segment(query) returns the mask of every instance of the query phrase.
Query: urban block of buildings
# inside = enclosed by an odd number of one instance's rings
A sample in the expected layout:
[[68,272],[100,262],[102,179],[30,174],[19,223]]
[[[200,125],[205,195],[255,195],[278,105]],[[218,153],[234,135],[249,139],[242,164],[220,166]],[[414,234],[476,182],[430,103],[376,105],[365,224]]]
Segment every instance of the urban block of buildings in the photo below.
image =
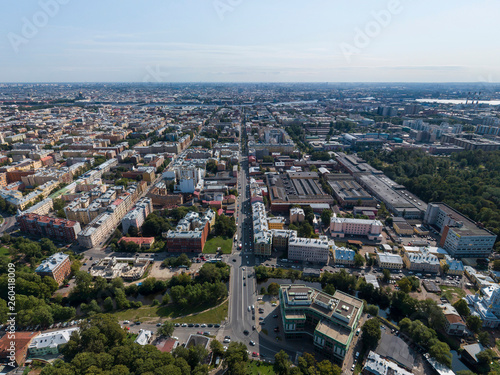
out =
[[195,212],[189,212],[184,218],[179,221],[175,230],[170,230],[162,235],[166,240],[167,248],[169,252],[194,252],[201,253],[205,245],[208,235],[215,224],[215,213],[212,209],[208,209],[202,216]]

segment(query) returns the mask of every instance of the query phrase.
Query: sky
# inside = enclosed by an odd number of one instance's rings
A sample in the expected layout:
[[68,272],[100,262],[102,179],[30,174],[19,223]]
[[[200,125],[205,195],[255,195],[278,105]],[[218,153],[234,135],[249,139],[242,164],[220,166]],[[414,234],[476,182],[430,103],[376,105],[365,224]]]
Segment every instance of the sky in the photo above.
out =
[[500,51],[498,47],[500,0],[384,0],[135,0],[3,0],[0,9],[0,82],[500,82]]

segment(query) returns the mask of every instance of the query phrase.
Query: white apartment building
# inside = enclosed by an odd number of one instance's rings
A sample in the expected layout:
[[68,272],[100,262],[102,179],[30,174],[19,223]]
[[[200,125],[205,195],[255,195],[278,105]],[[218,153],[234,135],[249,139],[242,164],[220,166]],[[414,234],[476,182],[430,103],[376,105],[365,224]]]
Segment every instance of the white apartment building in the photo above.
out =
[[141,228],[148,215],[153,211],[152,199],[144,197],[135,204],[134,208],[125,215],[122,220],[122,226],[123,234],[127,234],[130,227],[134,227],[137,229]]
[[269,229],[267,217],[264,204],[261,202],[254,202],[252,205],[252,212],[254,239],[254,252],[256,255],[269,256],[271,255],[272,245],[272,233]]
[[79,327],[69,328],[68,329],[42,333],[35,337],[31,342],[28,348],[28,352],[31,357],[36,357],[53,354],[58,354],[60,345],[67,344],[69,341],[72,333],[79,331]]
[[329,254],[335,247],[334,241],[329,241],[326,236],[321,236],[317,239],[297,237],[293,237],[289,239],[288,248],[288,259],[292,260],[305,261],[316,263],[325,264],[328,262]]
[[330,231],[333,238],[343,238],[347,235],[360,236],[364,236],[371,240],[381,240],[382,236],[381,235],[383,227],[382,223],[378,220],[357,219],[349,218],[340,218],[335,216],[331,218]]
[[479,226],[474,222],[449,206],[443,203],[430,203],[427,208],[424,218],[424,223],[435,226],[440,229],[441,239],[439,245],[448,251],[451,256],[457,258],[468,257],[472,258],[487,257],[490,255],[497,236],[491,232]]

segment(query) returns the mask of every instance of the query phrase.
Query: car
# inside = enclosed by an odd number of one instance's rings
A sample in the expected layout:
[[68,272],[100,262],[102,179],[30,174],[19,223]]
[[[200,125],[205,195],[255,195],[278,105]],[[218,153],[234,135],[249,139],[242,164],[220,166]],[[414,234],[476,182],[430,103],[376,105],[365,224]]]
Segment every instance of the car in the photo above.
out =
[[207,325],[205,324],[201,324],[202,329],[203,328],[207,327]]
[[206,326],[208,327],[213,327],[213,324],[211,323]]
[[216,324],[215,323],[214,328],[219,328],[220,326],[220,324]]
[[136,321],[135,323],[136,325],[140,325],[141,323],[141,321]]
[[247,335],[249,334],[249,331],[245,329],[243,332],[246,336]]
[[225,338],[223,341],[223,343],[230,343],[231,341],[231,339],[229,338]]
[[253,352],[252,355],[254,357],[258,357],[259,355],[259,353],[255,352]]
[[355,365],[354,363],[351,367],[351,371],[354,371],[355,367]]
[[265,358],[266,356],[266,355],[261,353],[260,356],[261,358]]
[[205,331],[204,330],[203,335],[208,336],[212,335],[211,334],[210,331]]
[[255,342],[251,340],[249,343],[251,346],[255,346]]
[[200,324],[197,323],[193,326],[196,327],[200,327]]
[[251,307],[252,310],[255,310],[255,306],[253,304]]
[[246,282],[245,281],[244,286],[246,286]]
[[274,317],[272,318],[278,318],[278,315],[276,314],[272,316]]
[[231,260],[234,262],[236,262],[236,259],[234,258]]
[[156,326],[158,327],[162,326],[162,323],[157,323]]
[[243,276],[243,280],[245,280],[245,276]]
[[358,358],[360,353],[358,352],[356,352],[355,357],[356,361]]
[[174,326],[175,327],[180,327],[180,324],[179,323],[175,323]]
[[189,323],[188,326],[189,327],[194,327],[194,324],[193,323]]
[[83,263],[83,266],[86,266],[87,264],[88,263]]
[[93,259],[92,255],[89,259],[89,260],[93,260]]
[[265,319],[263,317],[259,317],[259,321],[263,321]]
[[256,326],[254,324],[252,327],[252,330],[256,330]]
[[70,284],[66,284],[65,287],[70,287]]
[[199,335],[203,335],[203,331],[197,331],[198,336]]

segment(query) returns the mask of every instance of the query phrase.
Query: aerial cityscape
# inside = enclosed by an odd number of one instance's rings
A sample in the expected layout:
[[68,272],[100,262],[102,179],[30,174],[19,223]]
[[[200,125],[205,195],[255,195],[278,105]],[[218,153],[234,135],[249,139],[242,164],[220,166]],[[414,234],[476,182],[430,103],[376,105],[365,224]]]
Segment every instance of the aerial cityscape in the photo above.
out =
[[[499,29],[496,19],[500,5],[485,0],[473,5],[460,1],[436,5],[432,16],[419,5],[400,0],[364,2],[362,8],[323,0],[324,12],[295,0],[267,4],[228,0],[173,2],[154,1],[140,9],[129,0],[103,4],[48,0],[5,5],[0,82],[0,374],[45,375],[408,375],[500,375],[500,83],[496,82],[498,52],[484,41],[461,40],[472,49],[466,55],[455,41],[430,56],[438,43],[425,31],[408,42],[417,18],[429,24],[429,33],[444,27],[462,37],[457,21],[467,17],[479,27],[470,29],[470,38]],[[305,30],[282,30],[284,20]],[[333,26],[322,24],[337,10]],[[391,43],[410,60],[394,55]],[[207,18],[193,14],[198,5]],[[134,26],[124,16],[138,16]],[[324,46],[335,42],[336,53]],[[116,21],[104,17],[115,11]]]

